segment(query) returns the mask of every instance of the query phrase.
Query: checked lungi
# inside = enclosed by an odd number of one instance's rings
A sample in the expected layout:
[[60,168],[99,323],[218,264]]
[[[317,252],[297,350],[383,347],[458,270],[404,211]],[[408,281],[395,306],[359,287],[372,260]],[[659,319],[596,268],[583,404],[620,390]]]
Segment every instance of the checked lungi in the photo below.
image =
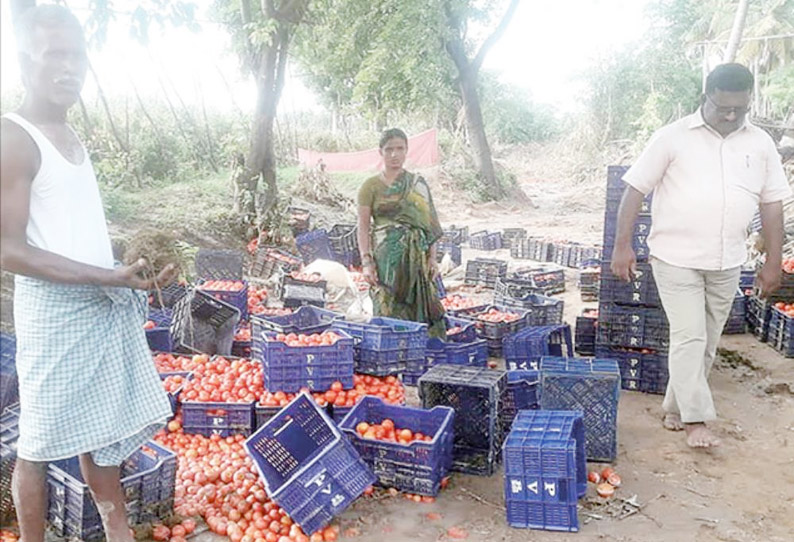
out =
[[146,312],[146,296],[143,292],[130,289],[58,284],[22,276],[15,276],[14,314],[17,343],[16,361],[20,393],[18,457],[30,461],[52,461],[90,452],[95,463],[101,466],[117,466],[156,433],[171,415],[169,402],[153,363],[143,328]]

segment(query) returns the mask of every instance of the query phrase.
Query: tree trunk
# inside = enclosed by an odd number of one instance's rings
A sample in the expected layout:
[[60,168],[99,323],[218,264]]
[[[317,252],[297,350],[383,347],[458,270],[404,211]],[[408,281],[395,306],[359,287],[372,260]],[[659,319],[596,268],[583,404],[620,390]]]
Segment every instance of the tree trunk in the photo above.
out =
[[748,9],[749,4],[748,0],[739,0],[731,32],[723,60],[724,63],[731,63],[735,61],[736,54],[740,45]]
[[459,75],[459,86],[464,106],[468,131],[473,152],[474,164],[490,193],[494,195],[496,200],[504,197],[504,190],[497,178],[493,162],[491,150],[487,138],[477,88],[477,76],[468,70]]

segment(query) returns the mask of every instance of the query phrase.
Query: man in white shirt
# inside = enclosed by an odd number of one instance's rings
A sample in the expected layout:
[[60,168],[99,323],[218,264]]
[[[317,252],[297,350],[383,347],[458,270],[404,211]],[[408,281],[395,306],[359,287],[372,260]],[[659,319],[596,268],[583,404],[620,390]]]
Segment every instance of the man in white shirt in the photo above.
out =
[[756,278],[763,295],[773,292],[780,286],[783,233],[782,203],[791,193],[775,146],[768,134],[746,121],[754,81],[750,71],[740,64],[722,64],[709,73],[699,110],[655,132],[641,156],[622,178],[628,184],[620,205],[615,246],[612,255],[611,271],[627,282],[635,269],[636,258],[631,245],[632,231],[644,196],[653,191],[652,227],[648,240],[651,264],[661,300],[670,324],[669,380],[663,404],[665,427],[672,430],[686,429],[688,446],[706,448],[719,445],[719,440],[704,423],[717,418],[707,378],[715,357],[717,345],[738,285],[741,265],[746,261],[745,239],[747,226],[760,206],[767,260]]

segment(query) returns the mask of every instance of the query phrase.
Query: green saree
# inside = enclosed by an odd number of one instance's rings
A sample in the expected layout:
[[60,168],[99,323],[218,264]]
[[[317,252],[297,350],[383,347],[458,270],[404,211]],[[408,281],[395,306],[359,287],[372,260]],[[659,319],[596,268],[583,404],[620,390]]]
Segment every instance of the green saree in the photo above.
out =
[[376,264],[379,284],[371,289],[375,315],[428,323],[430,337],[445,338],[444,309],[438,297],[437,287],[432,279],[428,256],[431,245],[441,237],[442,231],[426,181],[420,176],[404,171],[388,188],[379,177],[374,177],[365,182],[360,192],[359,203],[370,207],[373,220],[372,237],[372,254]]

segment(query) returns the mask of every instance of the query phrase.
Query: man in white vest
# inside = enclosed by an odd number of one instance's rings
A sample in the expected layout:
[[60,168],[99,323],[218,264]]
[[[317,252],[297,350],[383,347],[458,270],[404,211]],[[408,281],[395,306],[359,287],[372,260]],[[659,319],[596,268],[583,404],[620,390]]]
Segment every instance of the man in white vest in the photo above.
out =
[[[142,327],[146,309],[146,291],[155,284],[138,276],[146,262],[114,268],[111,245],[97,183],[88,153],[66,121],[68,110],[78,101],[87,70],[86,47],[80,23],[67,9],[52,4],[29,9],[18,20],[19,57],[26,96],[19,109],[2,117],[0,156],[0,262],[4,269],[16,274],[14,308],[20,400],[19,438],[12,487],[22,539],[26,542],[43,542],[47,502],[47,462],[78,456],[82,473],[91,490],[109,542],[131,542],[120,479],[120,464],[160,428],[171,413],[169,403],[154,367]],[[162,285],[173,279],[173,269],[165,269],[156,281]]]

